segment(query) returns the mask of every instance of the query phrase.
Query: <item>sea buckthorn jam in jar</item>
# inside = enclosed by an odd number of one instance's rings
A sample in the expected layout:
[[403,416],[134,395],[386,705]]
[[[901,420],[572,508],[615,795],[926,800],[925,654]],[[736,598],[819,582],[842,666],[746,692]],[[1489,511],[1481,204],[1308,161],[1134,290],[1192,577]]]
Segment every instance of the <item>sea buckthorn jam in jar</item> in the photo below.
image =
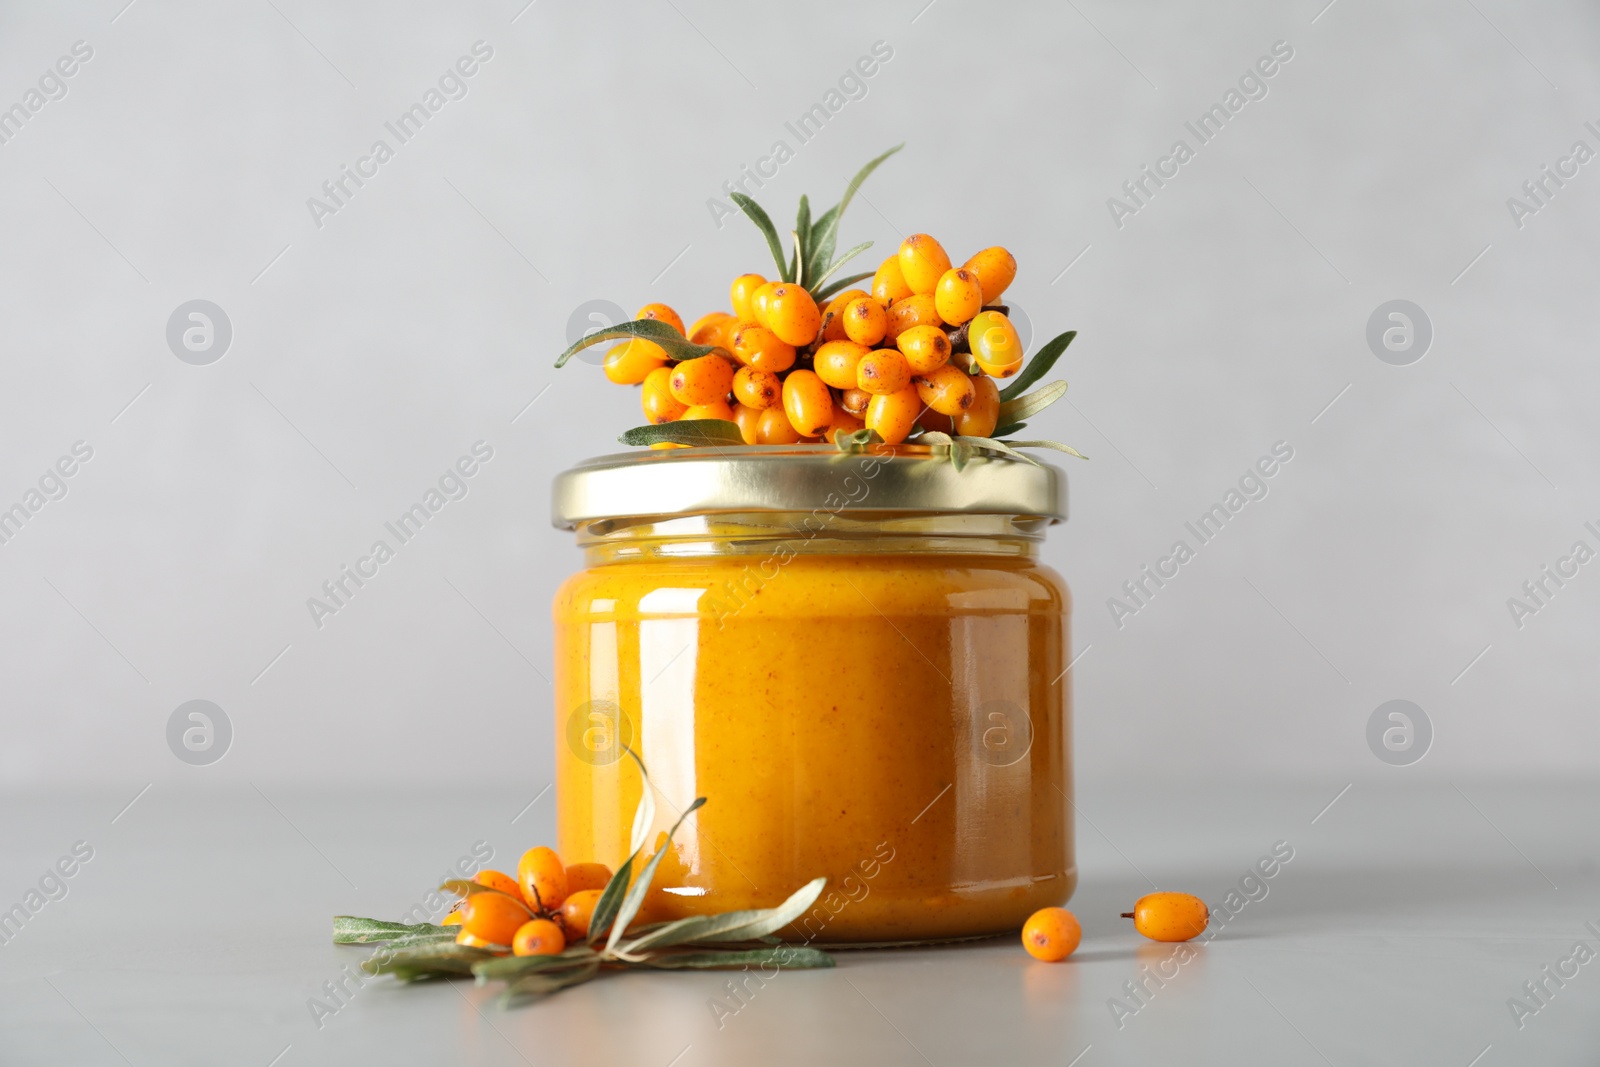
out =
[[[647,769],[657,811],[640,859],[667,848],[641,916],[644,921],[776,905],[814,877],[829,880],[819,900],[783,937],[820,943],[907,942],[1015,931],[1034,910],[1067,901],[1076,883],[1070,808],[1069,592],[1060,577],[1036,558],[1045,527],[1064,518],[1064,479],[1057,469],[1004,458],[972,458],[962,471],[924,446],[876,447],[863,452],[805,446],[699,447],[597,458],[559,475],[554,487],[554,522],[577,532],[588,566],[563,584],[554,601],[558,850],[618,866],[626,859],[644,779],[630,749]],[[665,832],[697,796],[709,798],[668,843]]]

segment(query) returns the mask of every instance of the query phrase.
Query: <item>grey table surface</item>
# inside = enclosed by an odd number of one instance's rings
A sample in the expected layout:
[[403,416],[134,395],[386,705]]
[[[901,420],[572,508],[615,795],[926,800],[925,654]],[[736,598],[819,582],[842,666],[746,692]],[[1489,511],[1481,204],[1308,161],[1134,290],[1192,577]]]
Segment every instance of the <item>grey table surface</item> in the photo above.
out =
[[[94,795],[8,795],[0,835],[0,909],[23,904],[44,879],[36,910],[0,947],[0,1064],[235,1064],[257,1067],[344,1063],[703,1065],[764,1063],[929,1064],[1437,1064],[1449,1067],[1600,1063],[1600,781],[1510,782],[1432,780],[1400,772],[1375,780],[1290,784],[1142,781],[1080,786],[1077,800],[1081,886],[1072,903],[1085,931],[1075,958],[1055,966],[1030,960],[1013,937],[957,946],[840,953],[836,970],[785,973],[735,1001],[722,974],[611,975],[529,1007],[503,1010],[494,991],[465,981],[403,988],[387,980],[326,992],[369,950],[329,943],[329,916],[339,912],[394,917],[421,898],[439,872],[483,841],[499,867],[552,834],[551,795],[419,786],[386,793],[308,793],[281,786],[217,794],[159,785]],[[1153,885],[1193,891],[1216,905],[1278,841],[1295,853],[1190,959],[1138,937],[1117,914]],[[58,883],[44,876],[75,848],[93,854]]]

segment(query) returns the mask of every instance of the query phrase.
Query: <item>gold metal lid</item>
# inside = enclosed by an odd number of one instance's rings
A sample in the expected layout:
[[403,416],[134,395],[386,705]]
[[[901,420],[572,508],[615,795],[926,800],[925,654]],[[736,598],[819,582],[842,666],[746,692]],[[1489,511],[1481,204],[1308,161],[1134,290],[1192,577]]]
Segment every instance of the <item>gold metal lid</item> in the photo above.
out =
[[1050,464],[1035,465],[1002,456],[974,457],[958,472],[946,456],[934,456],[928,446],[904,445],[846,454],[829,443],[645,450],[595,457],[557,475],[552,487],[552,523],[568,530],[596,520],[765,511],[808,512],[820,508],[843,512],[989,514],[1040,518],[1058,522],[1066,520],[1066,475]]

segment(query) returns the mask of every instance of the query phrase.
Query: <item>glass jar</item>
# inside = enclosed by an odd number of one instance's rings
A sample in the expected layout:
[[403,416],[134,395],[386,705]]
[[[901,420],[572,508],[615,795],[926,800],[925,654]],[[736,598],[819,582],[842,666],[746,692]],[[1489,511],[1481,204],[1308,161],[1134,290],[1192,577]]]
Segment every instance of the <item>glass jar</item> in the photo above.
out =
[[[1070,803],[1069,593],[1059,576],[1036,559],[1045,526],[1064,518],[1064,479],[1057,469],[1000,458],[975,458],[961,472],[924,448],[901,446],[848,455],[826,444],[656,451],[594,459],[557,478],[553,521],[576,531],[589,567],[565,582],[554,600],[558,827],[561,854],[618,866],[625,859],[643,778],[624,746],[641,756],[656,794],[657,819],[643,852],[668,848],[641,917],[646,921],[774,905],[819,874],[829,883],[812,911],[783,935],[820,943],[903,942],[978,936],[1014,930],[1037,908],[1066,902],[1076,883]],[[668,844],[664,832],[698,795],[709,799]]]

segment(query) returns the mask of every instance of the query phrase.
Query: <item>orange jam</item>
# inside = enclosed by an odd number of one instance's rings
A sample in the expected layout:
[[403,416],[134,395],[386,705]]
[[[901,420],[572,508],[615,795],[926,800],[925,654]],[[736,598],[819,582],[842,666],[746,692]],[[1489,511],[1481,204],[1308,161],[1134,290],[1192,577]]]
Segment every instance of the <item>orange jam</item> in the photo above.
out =
[[[816,905],[783,934],[796,941],[893,943],[1015,931],[1036,908],[1065,903],[1074,887],[1067,662],[1069,595],[1061,579],[1035,559],[1041,521],[999,515],[857,513],[842,508],[818,531],[803,513],[766,512],[578,524],[591,566],[565,582],[554,603],[559,852],[616,866],[626,858],[643,779],[626,746],[647,766],[657,808],[644,853],[667,848],[643,916],[647,921],[774,905],[818,875],[829,880]],[[667,844],[664,832],[698,795],[708,799]]]

